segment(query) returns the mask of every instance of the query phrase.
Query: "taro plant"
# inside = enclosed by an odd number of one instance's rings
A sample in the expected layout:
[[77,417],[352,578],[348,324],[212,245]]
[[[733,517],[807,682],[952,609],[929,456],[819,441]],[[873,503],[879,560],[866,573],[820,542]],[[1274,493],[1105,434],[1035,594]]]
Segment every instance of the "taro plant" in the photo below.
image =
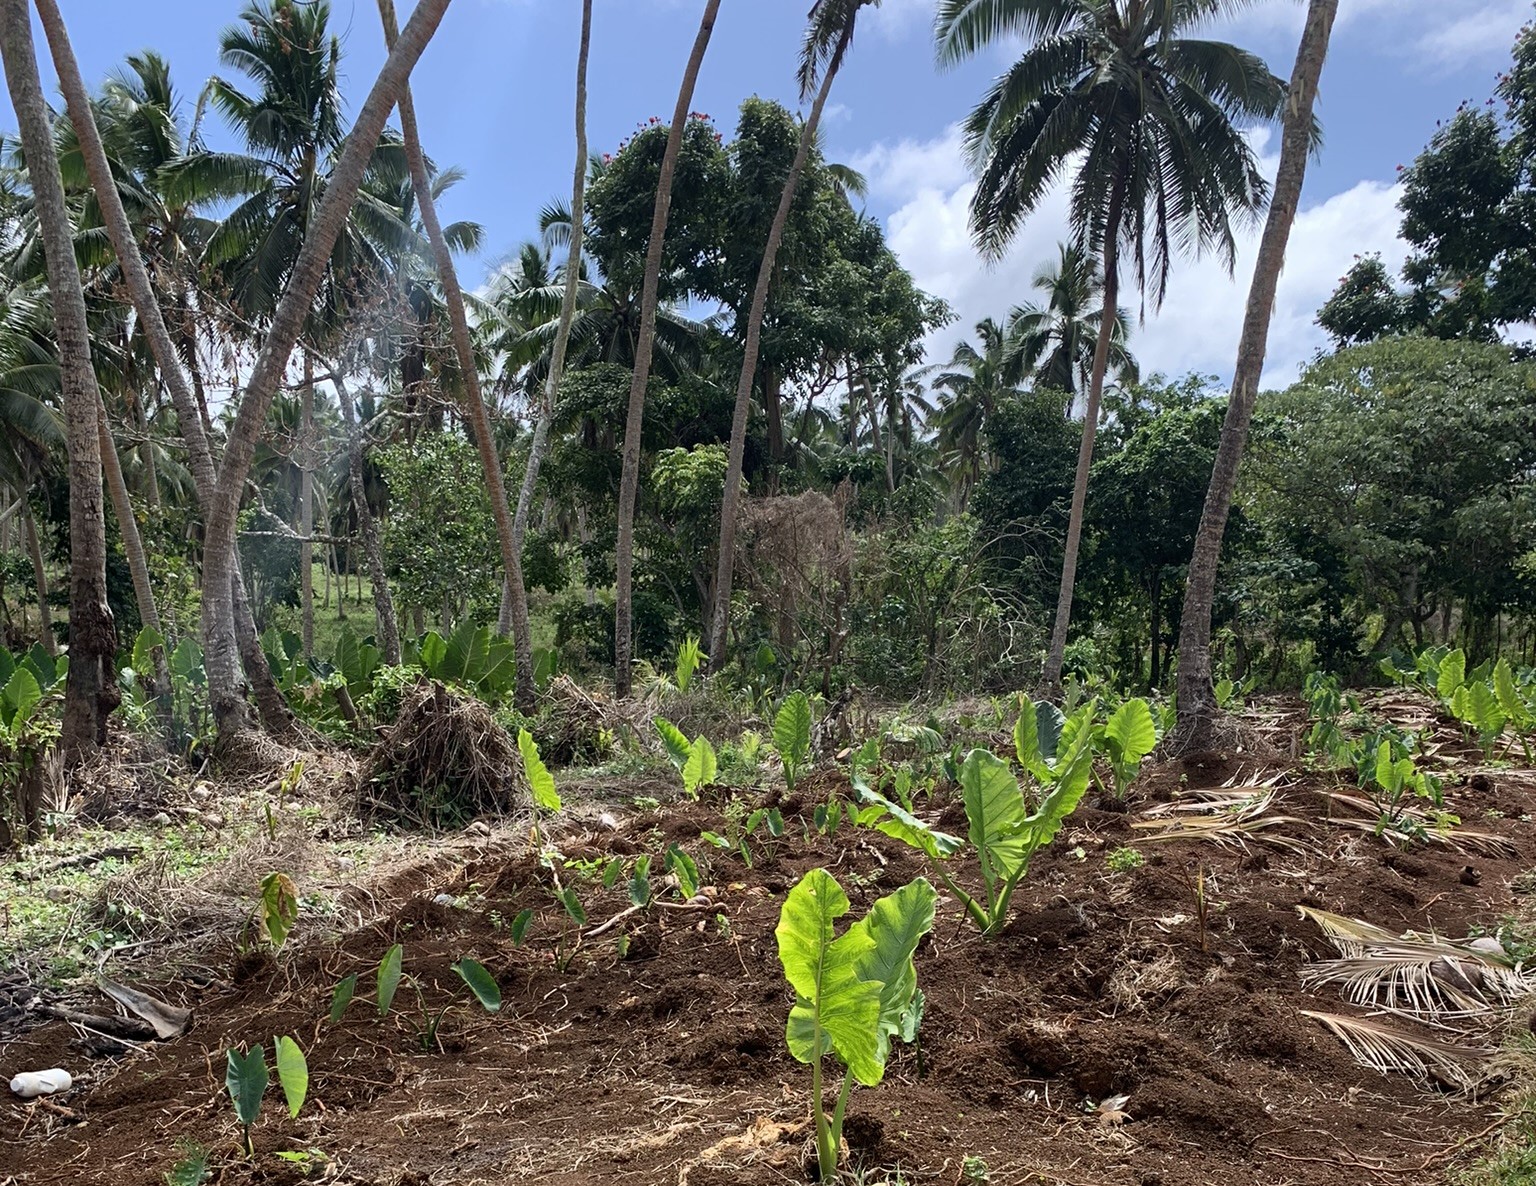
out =
[[[882,1081],[893,1040],[915,1032],[914,1011],[921,1000],[913,956],[919,942],[933,927],[936,893],[923,877],[876,901],[865,916],[837,937],[834,924],[851,910],[848,896],[829,872],[820,868],[809,871],[788,893],[775,933],[781,965],[797,996],[785,1030],[791,1056],[812,1068],[811,1098],[820,1181],[831,1182],[837,1179],[839,1146],[853,1081],[873,1087]],[[834,1109],[828,1116],[823,1097],[824,1062],[829,1055],[843,1065],[844,1074]]]
[[[1123,701],[1112,713],[1103,727],[1099,737],[1112,774],[1114,800],[1123,801],[1130,785],[1139,774],[1143,759],[1155,749],[1160,739],[1158,726],[1146,699],[1134,698]],[[1110,793],[1101,783],[1101,790]]]
[[674,673],[676,687],[681,692],[688,692],[694,677],[706,657],[702,650],[699,636],[693,635],[686,638],[680,645],[676,656]]
[[1383,736],[1374,750],[1374,758],[1362,763],[1360,784],[1379,811],[1375,834],[1379,836],[1388,833],[1409,838],[1422,838],[1424,828],[1407,808],[1410,797],[1426,799],[1439,809],[1443,804],[1442,788],[1439,779],[1425,771],[1419,770],[1402,742],[1392,737]]
[[674,724],[665,718],[658,716],[652,722],[661,738],[669,759],[682,778],[685,793],[691,798],[697,800],[703,787],[714,785],[719,771],[718,757],[714,748],[707,738],[701,735],[691,742]]
[[[408,984],[416,994],[419,1020],[407,1018],[423,1049],[430,1050],[437,1046],[441,1023],[448,1012],[459,1000],[459,995],[453,992],[435,1013],[428,1007],[419,978],[405,975],[403,964],[403,945],[396,943],[387,950],[376,970],[375,1008],[380,1019],[386,1017],[392,1009],[402,984]],[[451,969],[485,1010],[492,1013],[499,1011],[502,1003],[500,988],[487,969],[475,960],[465,957],[451,965]],[[354,973],[340,981],[334,991],[329,1017],[332,1022],[339,1021],[356,994],[358,976]]]
[[250,921],[259,940],[268,943],[274,953],[280,951],[297,923],[299,902],[296,884],[288,874],[274,871],[265,876],[261,883],[261,893]]
[[722,851],[737,853],[748,868],[754,867],[750,842],[761,831],[770,842],[776,842],[784,835],[785,823],[779,807],[749,809],[741,798],[734,797],[726,803],[722,812],[722,832],[707,830],[700,833],[700,840]]
[[773,743],[782,765],[787,788],[792,791],[806,768],[810,755],[811,707],[805,692],[797,690],[784,699],[775,717],[773,725]]
[[[233,1047],[227,1051],[226,1087],[242,1131],[242,1146],[247,1157],[255,1155],[251,1130],[258,1118],[262,1100],[271,1080],[264,1047],[258,1044],[243,1052]],[[274,1039],[276,1068],[290,1116],[297,1118],[307,1095],[309,1077],[306,1059],[299,1044],[292,1037],[282,1036]]]

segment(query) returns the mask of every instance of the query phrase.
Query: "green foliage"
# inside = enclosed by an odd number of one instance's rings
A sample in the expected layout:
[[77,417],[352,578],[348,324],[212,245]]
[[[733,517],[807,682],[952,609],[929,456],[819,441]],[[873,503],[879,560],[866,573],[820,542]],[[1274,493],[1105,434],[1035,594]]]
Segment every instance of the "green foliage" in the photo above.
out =
[[1148,702],[1140,697],[1123,701],[1113,712],[1103,728],[1102,742],[1113,773],[1115,798],[1123,800],[1127,789],[1139,773],[1142,760],[1155,749],[1159,741],[1159,732]]
[[276,950],[281,950],[297,921],[299,900],[296,885],[288,875],[280,872],[271,872],[263,878],[257,912],[257,922],[260,935]]
[[291,1118],[297,1118],[308,1092],[309,1078],[307,1063],[303,1050],[293,1038],[286,1036],[274,1038],[274,1052],[279,1081],[281,1085]]
[[689,689],[694,675],[704,660],[704,656],[698,635],[690,635],[679,645],[675,667],[675,684],[679,691],[685,692]]
[[500,988],[496,981],[484,967],[476,961],[468,958],[462,958],[452,965],[452,969],[465,983],[486,1012],[497,1012],[501,1008],[502,1000]]
[[244,1053],[232,1048],[227,1051],[227,1068],[225,1084],[242,1129],[244,1148],[247,1156],[254,1156],[250,1130],[258,1117],[262,1098],[270,1082],[264,1048],[258,1044]]
[[[835,922],[849,912],[850,902],[838,882],[823,869],[812,869],[788,893],[775,934],[781,963],[796,996],[785,1033],[791,1056],[813,1067],[812,1095],[821,1180],[835,1179],[845,1107],[852,1081],[875,1087],[883,1077],[892,1038],[901,1035],[918,990],[913,954],[920,939],[931,929],[936,896],[931,885],[921,878],[878,900],[863,919],[835,937]],[[822,1100],[822,1061],[830,1054],[847,1068],[836,1109],[828,1118]]]
[[208,1165],[209,1151],[204,1147],[184,1138],[177,1143],[178,1159],[171,1169],[164,1174],[164,1186],[202,1186],[209,1178],[211,1172]]
[[712,744],[702,735],[690,742],[678,728],[663,717],[655,717],[652,722],[661,737],[669,759],[682,778],[684,789],[690,798],[698,800],[701,788],[715,784],[719,771],[718,757]]
[[518,735],[518,748],[523,762],[524,772],[535,806],[545,811],[556,812],[561,811],[562,803],[554,778],[540,757],[539,747],[527,729],[520,729]]
[[773,743],[782,765],[787,786],[792,790],[804,769],[810,753],[811,710],[809,700],[803,691],[797,690],[784,699],[774,719],[773,730]]
[[341,980],[333,991],[332,1001],[329,1012],[329,1020],[333,1023],[339,1022],[353,999],[355,995],[359,977],[357,973],[352,973]]
[[389,948],[378,966],[376,985],[376,1006],[380,1017],[386,1016],[393,1002],[400,983],[402,973],[403,949],[401,944],[396,943]]
[[1110,872],[1118,874],[1132,871],[1142,866],[1145,862],[1145,857],[1139,850],[1129,847],[1118,847],[1110,852],[1106,858],[1106,864]]

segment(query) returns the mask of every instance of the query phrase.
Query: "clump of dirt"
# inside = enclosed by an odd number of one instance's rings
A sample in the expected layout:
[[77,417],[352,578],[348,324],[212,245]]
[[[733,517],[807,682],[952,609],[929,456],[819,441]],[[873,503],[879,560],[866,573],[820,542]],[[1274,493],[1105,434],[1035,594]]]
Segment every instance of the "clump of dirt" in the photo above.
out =
[[403,826],[437,828],[462,826],[479,816],[505,813],[524,799],[520,757],[515,743],[484,703],[436,681],[424,679],[403,696],[398,720],[384,734],[362,766],[359,776],[359,801],[366,814],[385,817]]

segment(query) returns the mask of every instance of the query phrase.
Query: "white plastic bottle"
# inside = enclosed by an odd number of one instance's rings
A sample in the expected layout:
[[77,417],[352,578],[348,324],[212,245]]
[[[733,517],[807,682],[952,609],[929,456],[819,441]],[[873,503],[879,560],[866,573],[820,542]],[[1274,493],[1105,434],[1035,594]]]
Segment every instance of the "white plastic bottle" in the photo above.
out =
[[47,1070],[20,1073],[9,1082],[12,1092],[25,1099],[69,1090],[73,1084],[72,1076],[64,1069],[55,1068]]

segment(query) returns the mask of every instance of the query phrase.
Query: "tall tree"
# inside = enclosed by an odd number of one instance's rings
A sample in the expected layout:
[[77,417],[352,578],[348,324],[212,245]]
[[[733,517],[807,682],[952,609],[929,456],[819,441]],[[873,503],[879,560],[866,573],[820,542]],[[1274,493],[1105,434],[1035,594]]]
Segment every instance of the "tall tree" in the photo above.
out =
[[210,700],[221,737],[229,740],[245,730],[248,724],[229,596],[234,564],[236,524],[245,482],[262,426],[319,289],[335,243],[354,204],[387,119],[411,71],[441,20],[450,0],[420,0],[389,55],[342,148],[283,291],[249,375],[226,444],[205,531],[204,560],[203,631]]
[[1020,37],[1030,44],[1018,61],[998,79],[965,123],[966,145],[979,177],[970,212],[972,231],[985,256],[1000,258],[1021,222],[1070,168],[1074,173],[1070,188],[1070,216],[1075,237],[1100,258],[1103,281],[1102,313],[1091,372],[1053,633],[1042,677],[1047,694],[1059,694],[1095,435],[1118,309],[1121,250],[1127,251],[1141,290],[1160,302],[1176,249],[1218,249],[1230,269],[1235,257],[1233,218],[1254,217],[1263,206],[1267,187],[1237,121],[1275,118],[1284,102],[1285,88],[1257,56],[1225,43],[1187,36],[1190,28],[1234,6],[1234,0],[941,0],[936,25],[939,60],[951,65],[1007,38]]
[[[1008,332],[1012,349],[1018,352],[1023,368],[1033,375],[1036,385],[1068,393],[1074,399],[1089,386],[1101,317],[1103,284],[1096,259],[1075,243],[1062,243],[1056,260],[1037,269],[1032,286],[1046,295],[1044,304],[1024,303],[1009,314]],[[1109,366],[1120,382],[1136,382],[1138,367],[1126,344],[1129,335],[1127,315],[1123,309],[1118,311],[1110,347]]]
[[632,576],[634,552],[634,520],[639,474],[644,403],[654,348],[661,271],[672,191],[672,180],[698,77],[720,6],[720,0],[706,0],[698,34],[687,62],[660,169],[642,287],[641,320],[626,417],[617,526],[615,620],[615,683],[618,696],[628,697],[632,683],[631,660],[633,641],[632,618]]
[[966,511],[972,491],[990,462],[985,447],[986,429],[1001,399],[1018,394],[1026,373],[1023,357],[1010,333],[993,318],[985,318],[974,326],[980,347],[964,339],[956,345],[951,358],[932,380],[932,388],[940,394],[937,441],[941,454],[954,468],[956,476],[956,510]]
[[814,148],[828,96],[853,38],[858,13],[870,0],[817,0],[810,12],[800,60],[798,79],[802,100],[813,97],[811,110],[801,130],[800,141],[769,230],[745,326],[743,352],[732,422],[716,566],[714,604],[710,612],[709,669],[718,670],[725,661],[747,428],[761,342],[762,327],[777,259],[803,172]]
[[[535,421],[526,466],[517,501],[513,527],[514,545],[521,554],[537,478],[547,449],[556,398],[564,371],[581,284],[581,262],[586,180],[589,167],[586,112],[587,100],[587,76],[592,20],[592,0],[584,0],[576,72],[575,107],[576,152],[570,209],[567,213],[567,261],[564,270],[560,312]],[[509,581],[503,598],[509,615],[515,613],[516,593]],[[526,616],[526,590],[524,594],[524,612]]]
[[107,717],[120,699],[115,680],[116,629],[106,592],[106,537],[99,427],[100,394],[92,364],[87,316],[72,229],[33,46],[30,13],[26,0],[0,0],[0,51],[19,129],[44,249],[60,366],[68,459],[70,515],[70,666],[67,674],[61,750],[67,762],[77,762],[106,740]]
[[[506,578],[512,590],[512,624],[516,672],[515,701],[521,712],[532,712],[535,705],[532,651],[526,592],[520,554],[513,531],[513,513],[508,501],[503,471],[482,393],[463,296],[448,243],[436,211],[430,176],[422,149],[411,90],[407,82],[400,87],[398,103],[409,168],[420,214],[432,249],[439,280],[447,306],[453,342],[465,391],[465,412],[473,430],[488,487]],[[397,40],[397,22],[392,0],[378,0],[386,43],[392,50]]]
[[1263,368],[1278,281],[1298,205],[1314,135],[1313,109],[1339,0],[1310,0],[1284,116],[1281,152],[1273,198],[1255,266],[1226,417],[1191,560],[1180,629],[1178,689],[1178,730],[1196,745],[1208,740],[1217,708],[1211,684],[1210,644],[1212,608],[1220,553]]

